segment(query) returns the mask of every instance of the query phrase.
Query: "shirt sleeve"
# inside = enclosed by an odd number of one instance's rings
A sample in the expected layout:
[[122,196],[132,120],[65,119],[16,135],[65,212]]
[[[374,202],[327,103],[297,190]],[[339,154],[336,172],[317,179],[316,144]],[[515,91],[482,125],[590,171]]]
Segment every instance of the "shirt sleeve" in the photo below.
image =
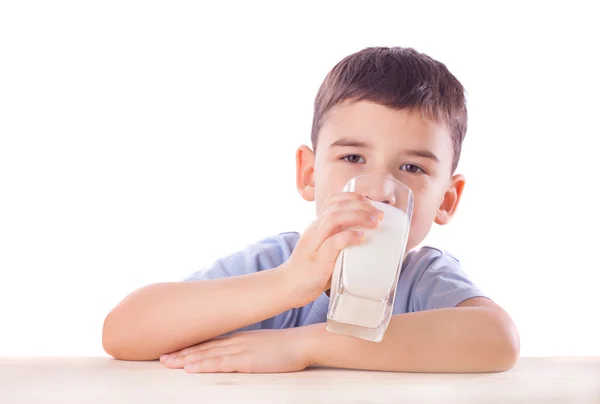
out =
[[487,297],[468,277],[461,267],[459,261],[449,253],[427,247],[418,252],[418,261],[422,268],[420,277],[414,285],[410,305],[410,311],[420,311],[455,307],[463,301],[475,297]]
[[256,243],[248,245],[242,250],[220,259],[216,260],[210,267],[201,269],[185,277],[182,281],[192,281],[216,279],[253,273],[267,269],[275,268],[285,262],[290,256],[296,241],[297,233],[283,233],[276,236],[266,238]]

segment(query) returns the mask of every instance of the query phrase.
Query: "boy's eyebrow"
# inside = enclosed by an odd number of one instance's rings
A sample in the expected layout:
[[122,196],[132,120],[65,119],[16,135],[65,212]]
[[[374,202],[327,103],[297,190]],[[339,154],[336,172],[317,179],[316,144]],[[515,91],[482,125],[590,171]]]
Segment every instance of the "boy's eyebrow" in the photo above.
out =
[[411,150],[405,150],[405,153],[409,155],[426,158],[430,159],[436,162],[440,162],[439,158],[432,152],[428,150],[409,149]]
[[336,147],[353,147],[369,149],[373,147],[372,146],[366,142],[355,140],[345,138],[341,138],[334,142],[329,146],[329,148]]

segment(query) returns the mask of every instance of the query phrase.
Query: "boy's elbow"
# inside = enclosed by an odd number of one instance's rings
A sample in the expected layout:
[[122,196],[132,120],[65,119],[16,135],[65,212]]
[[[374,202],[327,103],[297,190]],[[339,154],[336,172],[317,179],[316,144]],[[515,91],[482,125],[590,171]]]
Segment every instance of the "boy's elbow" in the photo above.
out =
[[106,317],[103,324],[102,339],[102,345],[105,352],[116,359],[132,361],[151,360],[155,360],[159,356],[153,355],[140,351],[140,344],[134,342],[129,336],[132,334],[116,323],[119,321],[111,311]]
[[517,342],[513,341],[506,341],[505,343],[498,347],[494,356],[494,360],[490,363],[491,367],[489,370],[491,372],[504,372],[509,370],[513,368],[517,363],[520,357],[520,348]]
[[520,357],[520,338],[516,327],[510,319],[505,318],[500,320],[500,326],[493,344],[490,348],[494,353],[493,367],[492,371],[503,372],[512,369],[517,363]]
[[161,354],[155,352],[156,350],[152,343],[152,339],[143,338],[144,332],[144,321],[140,321],[140,298],[141,302],[142,311],[148,311],[144,306],[144,301],[149,299],[145,295],[156,287],[155,285],[149,285],[134,292],[125,299],[108,313],[103,323],[102,336],[102,345],[105,352],[109,355],[117,359],[124,360],[156,360]]
[[515,335],[510,337],[506,342],[503,357],[501,363],[501,371],[507,371],[513,368],[517,363],[520,357],[520,344],[519,337],[515,329]]
[[117,329],[114,324],[114,320],[112,312],[107,315],[104,321],[103,325],[102,336],[102,345],[105,352],[116,359],[120,359],[127,360],[126,357],[127,357],[126,350],[123,350],[123,345],[122,339],[118,338]]

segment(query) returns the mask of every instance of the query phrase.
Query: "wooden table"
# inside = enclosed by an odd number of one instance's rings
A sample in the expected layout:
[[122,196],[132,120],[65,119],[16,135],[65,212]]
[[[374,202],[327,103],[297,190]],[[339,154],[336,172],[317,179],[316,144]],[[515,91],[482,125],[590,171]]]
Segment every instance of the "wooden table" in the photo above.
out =
[[0,358],[0,404],[33,403],[117,403],[171,404],[178,403],[328,403],[477,403],[581,403],[600,404],[600,357],[578,358],[522,358],[515,368],[505,373],[487,374],[418,374],[374,372],[317,368],[289,374],[188,374],[181,370],[166,369],[157,362],[125,362],[102,357],[92,358]]

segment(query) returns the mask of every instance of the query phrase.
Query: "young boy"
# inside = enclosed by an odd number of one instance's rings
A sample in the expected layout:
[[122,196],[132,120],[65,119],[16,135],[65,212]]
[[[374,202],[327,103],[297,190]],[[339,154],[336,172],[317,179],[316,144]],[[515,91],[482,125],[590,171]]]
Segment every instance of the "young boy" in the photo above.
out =
[[[122,360],[153,360],[159,358],[165,366],[193,372],[295,372],[312,365],[407,372],[486,372],[510,370],[519,357],[519,335],[510,317],[471,282],[461,268],[458,260],[448,253],[431,247],[416,248],[425,238],[433,222],[443,225],[449,222],[457,209],[466,180],[455,172],[467,126],[467,114],[463,87],[443,64],[411,48],[368,48],[342,59],[327,76],[316,97],[312,130],[312,148],[301,146],[296,155],[298,193],[307,201],[316,201],[317,218],[303,234],[285,233],[269,237],[217,262],[210,268],[194,273],[183,282],[152,284],[133,292],[110,312],[104,321],[103,346],[108,354]],[[336,257],[344,247],[362,242],[363,233],[348,228],[377,226],[382,214],[367,200],[368,195],[341,192],[348,179],[361,174],[382,174],[401,181],[414,192],[414,209],[404,264],[399,281],[392,319],[382,341],[377,343],[325,331],[325,324],[329,301],[328,289]]]

